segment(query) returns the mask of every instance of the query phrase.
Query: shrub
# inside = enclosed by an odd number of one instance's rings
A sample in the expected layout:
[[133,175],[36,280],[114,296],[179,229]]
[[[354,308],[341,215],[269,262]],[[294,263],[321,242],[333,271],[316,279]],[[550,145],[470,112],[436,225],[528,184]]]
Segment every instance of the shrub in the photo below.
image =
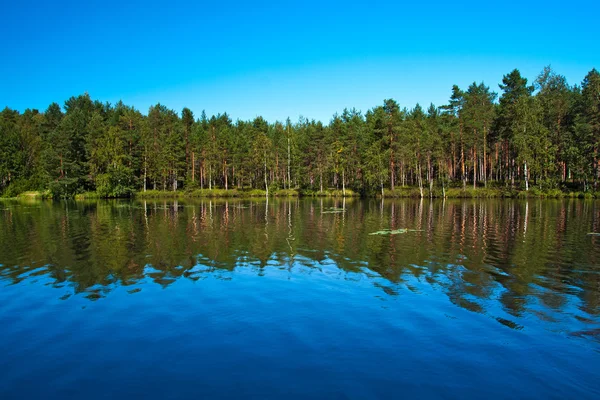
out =
[[92,199],[98,199],[103,197],[97,192],[82,192],[84,193],[79,193],[75,195],[75,199],[77,200]]
[[99,196],[103,198],[110,198],[131,197],[134,192],[135,183],[131,169],[122,166],[118,166],[110,169],[107,173],[98,175],[96,179],[96,190]]
[[[393,190],[389,189],[384,189],[383,196],[387,198],[417,198],[421,196],[419,189],[416,187],[410,187],[404,186],[402,187],[398,187]],[[425,189],[424,192],[425,194]]]
[[565,194],[559,189],[550,189],[546,191],[546,196],[550,198],[560,198],[564,197]]
[[274,196],[279,197],[295,197],[299,196],[299,192],[297,190],[293,189],[281,189],[274,192],[273,193]]
[[155,190],[148,190],[144,192],[143,191],[137,192],[134,195],[135,197],[140,198],[173,198],[180,197],[180,196],[182,192],[165,191]]
[[261,189],[252,189],[252,190],[245,192],[244,193],[244,197],[266,197],[266,191]]
[[19,199],[32,199],[36,200],[47,199],[52,199],[52,194],[47,190],[45,191],[29,191],[23,192],[16,196]]
[[302,196],[315,197],[356,197],[360,196],[360,194],[350,189],[345,189],[345,195],[343,190],[333,189],[326,189],[322,191],[308,190],[304,190],[300,193]]

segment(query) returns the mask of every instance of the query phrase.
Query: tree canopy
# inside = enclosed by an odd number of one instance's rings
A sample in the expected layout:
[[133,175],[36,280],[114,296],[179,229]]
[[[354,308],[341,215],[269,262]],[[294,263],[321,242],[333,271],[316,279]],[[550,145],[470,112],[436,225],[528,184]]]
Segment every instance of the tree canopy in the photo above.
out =
[[404,186],[424,188],[471,185],[475,187],[491,184],[528,190],[531,185],[546,188],[576,187],[583,190],[596,190],[600,173],[600,73],[593,68],[579,85],[570,85],[565,78],[546,66],[532,84],[515,69],[504,76],[498,93],[482,82],[474,82],[466,88],[451,87],[447,105],[405,108],[392,98],[363,113],[353,108],[334,115],[327,125],[307,119],[268,122],[260,116],[251,121],[234,120],[226,113],[210,116],[203,112],[197,117],[188,107],[179,112],[160,104],[152,105],[145,114],[120,102],[114,105],[92,100],[88,93],[67,99],[62,108],[54,102],[44,111],[28,109],[21,113],[8,107],[0,112],[0,193],[9,197],[28,190],[50,190],[55,197],[69,197],[83,191],[97,191],[102,197],[120,197],[151,189],[173,191],[195,189],[296,189],[320,191],[330,188],[370,195]]

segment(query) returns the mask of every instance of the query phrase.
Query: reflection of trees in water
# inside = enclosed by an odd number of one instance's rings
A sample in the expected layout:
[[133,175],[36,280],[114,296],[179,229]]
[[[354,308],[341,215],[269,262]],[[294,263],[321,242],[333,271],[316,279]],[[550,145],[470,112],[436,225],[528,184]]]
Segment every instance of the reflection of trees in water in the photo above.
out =
[[[37,273],[51,277],[57,286],[69,282],[76,292],[86,292],[93,298],[105,296],[115,285],[133,285],[144,278],[166,286],[183,277],[196,279],[204,274],[243,268],[255,269],[260,274],[270,265],[286,268],[321,268],[321,263],[334,263],[341,271],[363,273],[365,266],[389,283],[376,282],[389,296],[420,283],[443,291],[454,304],[472,311],[485,312],[487,307],[500,306],[506,313],[518,317],[527,311],[552,320],[539,309],[560,311],[576,305],[585,314],[597,316],[600,311],[599,238],[587,236],[587,232],[598,229],[599,209],[595,202],[535,200],[446,201],[314,200],[285,199],[276,201],[210,200],[189,203],[181,201],[38,203],[34,206],[10,205],[1,216],[0,241],[11,244],[1,249],[2,275],[15,282],[25,279],[24,273],[49,264]],[[406,228],[422,230],[403,234],[372,236],[368,234],[386,228]],[[338,211],[324,214],[326,208]]]

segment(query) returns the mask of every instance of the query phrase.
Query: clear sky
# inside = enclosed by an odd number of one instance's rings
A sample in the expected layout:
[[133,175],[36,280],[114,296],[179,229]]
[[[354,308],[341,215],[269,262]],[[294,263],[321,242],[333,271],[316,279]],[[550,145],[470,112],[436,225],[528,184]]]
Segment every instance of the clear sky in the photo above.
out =
[[225,1],[201,2],[104,0],[100,2],[4,1],[0,13],[0,33],[3,40],[0,52],[0,107],[45,109],[53,100],[62,105],[67,98],[87,91],[95,99],[115,103],[120,99],[146,113],[149,106],[158,102],[179,111],[186,105],[198,116],[204,108],[209,115],[225,111],[234,119],[250,119],[260,115],[271,121],[302,116],[328,122],[334,112],[353,107],[365,111],[391,97],[410,109],[416,103],[441,105],[447,101],[453,83],[465,88],[473,81],[483,81],[496,91],[503,75],[516,67],[532,81],[546,64],[566,76],[570,83],[579,83],[592,67],[600,69],[600,42],[598,33],[600,6],[599,1],[478,1],[456,2],[431,0],[424,2],[344,1]]

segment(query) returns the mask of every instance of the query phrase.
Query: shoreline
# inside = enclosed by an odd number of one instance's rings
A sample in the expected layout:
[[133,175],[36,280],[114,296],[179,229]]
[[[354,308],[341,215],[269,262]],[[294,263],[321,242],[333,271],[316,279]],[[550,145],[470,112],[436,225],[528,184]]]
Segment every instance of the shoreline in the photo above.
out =
[[[288,197],[337,198],[382,198],[382,194],[378,193],[367,195],[361,195],[351,190],[335,190],[315,191],[291,189],[270,190],[267,196],[267,191],[260,189],[243,190],[235,189],[199,189],[191,191],[163,191],[153,190],[134,192],[131,196],[119,197],[112,197],[102,196],[95,192],[87,192],[74,195],[73,200],[110,199],[124,198],[135,199],[182,199],[205,198],[237,198],[241,199],[254,198],[284,198]],[[401,187],[394,190],[384,189],[383,198],[388,199],[417,198],[432,199],[501,199],[527,199],[531,198],[548,199],[560,199],[564,198],[579,199],[600,199],[600,192],[562,191],[558,189],[542,190],[533,187],[529,191],[506,188],[449,188],[444,190],[440,188],[434,188],[430,194],[428,189],[423,188],[422,193],[418,187]],[[15,197],[5,197],[0,199],[9,200],[44,200],[53,198],[49,191],[30,191],[19,194]]]

